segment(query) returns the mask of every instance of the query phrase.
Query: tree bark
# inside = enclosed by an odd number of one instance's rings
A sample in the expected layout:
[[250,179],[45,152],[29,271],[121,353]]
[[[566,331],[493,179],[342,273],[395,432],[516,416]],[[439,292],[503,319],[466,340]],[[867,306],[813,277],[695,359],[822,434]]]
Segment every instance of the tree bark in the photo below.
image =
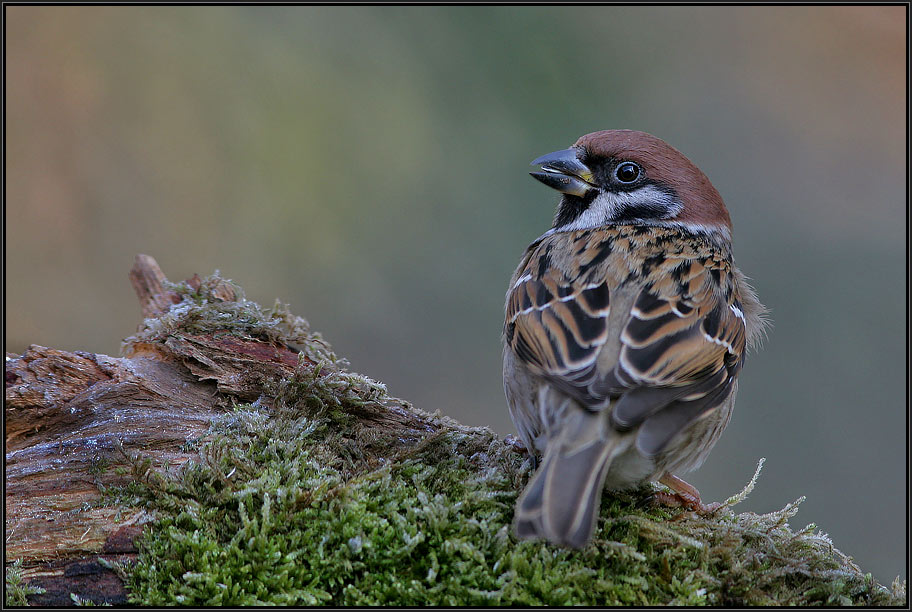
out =
[[[235,401],[270,401],[269,386],[294,374],[297,368],[313,368],[316,364],[294,348],[272,340],[216,331],[193,333],[177,330],[159,343],[134,338],[124,343],[123,358],[84,352],[66,352],[32,344],[23,355],[6,354],[5,379],[6,467],[6,563],[22,558],[24,580],[46,591],[29,599],[33,605],[70,605],[72,593],[115,604],[127,602],[123,583],[100,559],[123,562],[136,556],[133,540],[152,517],[144,510],[106,502],[105,492],[136,477],[123,469],[136,452],[152,458],[155,470],[175,469],[195,454],[188,442],[205,441],[211,421]],[[166,288],[168,281],[153,258],[139,254],[129,275],[147,323],[182,302],[181,294]],[[401,431],[405,439],[417,440],[438,428],[401,406],[390,404],[354,415],[375,427]],[[209,293],[228,303],[237,298],[234,288],[225,282]],[[201,287],[196,275],[186,282],[192,290]]]

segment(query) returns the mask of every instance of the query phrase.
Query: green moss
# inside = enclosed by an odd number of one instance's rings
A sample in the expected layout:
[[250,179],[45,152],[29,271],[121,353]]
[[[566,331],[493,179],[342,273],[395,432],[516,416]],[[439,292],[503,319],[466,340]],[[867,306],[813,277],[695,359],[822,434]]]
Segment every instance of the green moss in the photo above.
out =
[[812,525],[794,533],[788,525],[801,500],[769,515],[736,514],[730,509],[748,494],[756,478],[710,519],[643,504],[654,489],[604,495],[596,537],[587,549],[572,551],[536,541],[517,542],[510,532],[514,503],[530,472],[526,459],[486,428],[468,428],[449,419],[414,411],[431,426],[419,433],[372,426],[360,416],[391,401],[382,385],[343,369],[344,364],[304,322],[279,307],[267,313],[251,302],[231,303],[211,298],[221,279],[212,276],[189,300],[158,320],[149,320],[137,339],[155,341],[189,330],[214,329],[229,320],[233,332],[302,344],[302,351],[321,367],[299,369],[295,376],[266,390],[270,400],[237,406],[214,424],[207,442],[193,441],[199,456],[173,473],[159,471],[140,456],[131,457],[134,485],[110,493],[111,498],[143,503],[159,518],[140,538],[138,563],[125,570],[133,604],[147,605],[613,605],[900,605],[906,600],[904,583],[888,590],[864,575]]
[[22,572],[22,560],[18,559],[6,567],[5,590],[5,607],[24,606],[28,605],[27,595],[41,594],[45,593],[45,589],[38,587],[34,587],[23,583]]
[[517,542],[509,532],[518,483],[529,475],[518,457],[488,430],[447,430],[406,458],[358,473],[326,458],[340,448],[342,440],[331,419],[285,410],[272,415],[245,405],[224,420],[222,436],[205,446],[199,459],[171,477],[148,480],[148,500],[163,516],[141,541],[139,562],[129,575],[133,603],[145,605],[385,605],[822,605],[898,603],[896,597],[852,568],[812,526],[794,534],[786,525],[798,504],[769,515],[734,514],[726,508],[715,521],[689,517],[671,520],[669,510],[642,508],[648,490],[605,496],[599,530],[591,547],[575,552],[536,542]]

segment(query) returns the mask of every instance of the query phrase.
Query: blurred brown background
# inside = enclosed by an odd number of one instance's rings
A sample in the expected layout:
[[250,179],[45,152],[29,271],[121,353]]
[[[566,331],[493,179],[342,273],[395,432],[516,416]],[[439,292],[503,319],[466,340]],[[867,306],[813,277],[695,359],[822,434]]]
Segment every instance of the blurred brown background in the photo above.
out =
[[6,6],[6,351],[22,352],[29,343],[114,354],[140,318],[126,274],[137,252],[154,255],[172,280],[219,269],[259,302],[287,301],[361,371],[387,383],[392,393],[470,424],[485,424],[504,434],[513,431],[501,389],[499,340],[505,285],[525,246],[549,226],[557,195],[528,177],[528,162],[593,130],[624,127],[651,131],[683,151],[708,174],[727,202],[735,225],[735,255],[772,311],[775,326],[762,352],[749,357],[733,422],[703,469],[688,478],[712,501],[741,490],[760,456],[769,459],[757,488],[740,509],[766,513],[807,494],[793,528],[813,521],[882,583],[907,574],[906,331],[905,7],[36,7]]

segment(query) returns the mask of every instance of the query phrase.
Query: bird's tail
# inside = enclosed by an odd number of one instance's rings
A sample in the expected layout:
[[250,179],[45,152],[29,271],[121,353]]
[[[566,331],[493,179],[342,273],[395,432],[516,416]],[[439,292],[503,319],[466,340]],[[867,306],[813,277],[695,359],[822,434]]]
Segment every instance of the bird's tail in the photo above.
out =
[[600,499],[606,474],[617,449],[618,436],[605,435],[606,419],[604,414],[581,409],[569,410],[560,431],[547,445],[542,463],[518,500],[515,518],[515,533],[520,539],[545,538],[556,544],[580,548],[588,543],[593,533],[600,504]]

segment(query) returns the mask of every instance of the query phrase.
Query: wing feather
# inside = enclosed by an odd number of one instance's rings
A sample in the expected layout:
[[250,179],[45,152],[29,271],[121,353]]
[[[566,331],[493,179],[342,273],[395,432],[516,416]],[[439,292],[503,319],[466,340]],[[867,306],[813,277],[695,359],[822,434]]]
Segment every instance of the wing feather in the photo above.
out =
[[[702,244],[694,248],[648,254],[648,264],[638,271],[635,258],[611,252],[619,243],[637,240],[639,235],[618,235],[622,231],[615,228],[595,237],[591,231],[564,238],[581,244],[572,246],[584,265],[575,268],[556,259],[554,254],[570,250],[543,242],[530,248],[507,298],[505,334],[508,346],[527,367],[592,411],[611,406],[612,422],[619,430],[641,426],[637,445],[645,454],[659,453],[678,430],[722,404],[732,392],[734,379],[743,362],[746,341],[744,316],[735,292],[730,258]],[[613,330],[608,328],[613,294],[634,291],[633,305]],[[619,345],[616,359],[606,359],[600,354],[606,345]]]

